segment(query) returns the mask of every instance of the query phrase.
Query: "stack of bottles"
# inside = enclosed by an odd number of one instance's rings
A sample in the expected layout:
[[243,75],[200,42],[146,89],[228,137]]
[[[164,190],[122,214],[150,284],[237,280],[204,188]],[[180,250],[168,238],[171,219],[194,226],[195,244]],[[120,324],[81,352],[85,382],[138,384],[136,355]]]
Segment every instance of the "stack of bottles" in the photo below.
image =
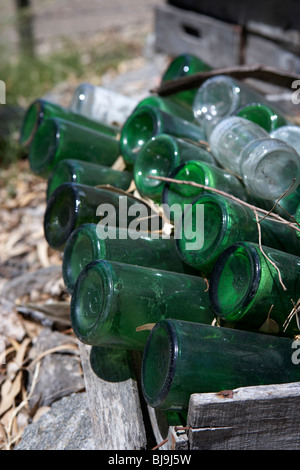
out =
[[[47,203],[44,220],[45,237],[50,247],[63,253],[62,271],[65,284],[71,295],[71,320],[74,332],[81,342],[106,351],[141,351],[141,387],[146,401],[150,406],[170,412],[187,413],[191,393],[212,392],[244,386],[300,381],[300,367],[292,358],[295,335],[300,333],[296,304],[300,296],[300,156],[300,128],[272,106],[258,93],[228,76],[215,75],[196,88],[178,92],[166,97],[151,95],[138,103],[120,95],[115,103],[120,121],[105,120],[105,111],[101,106],[102,88],[83,83],[75,93],[69,109],[38,99],[28,108],[21,135],[21,143],[27,150],[32,171],[48,180]],[[212,69],[198,58],[187,54],[175,58],[162,77],[162,82]],[[115,166],[121,160],[123,168]]]

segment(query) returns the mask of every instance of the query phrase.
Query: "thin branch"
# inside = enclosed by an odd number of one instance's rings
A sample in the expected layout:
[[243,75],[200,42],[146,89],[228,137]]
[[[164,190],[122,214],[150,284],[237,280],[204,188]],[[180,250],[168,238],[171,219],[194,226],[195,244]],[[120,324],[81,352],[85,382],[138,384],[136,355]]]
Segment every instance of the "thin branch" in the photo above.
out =
[[259,248],[261,252],[263,255],[272,266],[277,270],[280,284],[282,285],[284,291],[288,290],[287,289],[282,280],[281,272],[280,271],[277,265],[267,256],[262,247],[261,240],[261,231],[260,222],[258,218],[258,214],[256,210],[254,210],[256,220],[258,228],[259,238]]
[[277,219],[275,220],[279,222],[289,226],[300,232],[300,228],[297,227],[292,223],[283,218],[277,214],[271,212],[255,206],[240,199],[230,194],[212,187],[191,181],[181,180],[176,180],[172,178],[159,176],[147,175],[147,177],[151,179],[155,179],[171,183],[188,185],[204,189],[221,195],[229,198],[249,208],[254,211],[255,210],[264,214],[272,219]]
[[217,75],[226,75],[241,80],[249,78],[254,78],[290,89],[292,84],[295,80],[300,80],[300,76],[298,74],[290,73],[286,71],[277,69],[259,64],[252,65],[245,65],[222,68],[204,72],[199,72],[192,75],[181,77],[177,79],[167,81],[160,84],[160,86],[150,91],[161,96],[167,96],[177,92],[199,87],[206,80]]
[[[275,208],[278,204],[281,199],[287,194],[294,185],[296,181],[295,177],[293,180],[293,181],[289,187],[275,202],[273,206],[267,214],[260,219],[260,221],[267,217]],[[286,210],[285,212],[287,212]]]

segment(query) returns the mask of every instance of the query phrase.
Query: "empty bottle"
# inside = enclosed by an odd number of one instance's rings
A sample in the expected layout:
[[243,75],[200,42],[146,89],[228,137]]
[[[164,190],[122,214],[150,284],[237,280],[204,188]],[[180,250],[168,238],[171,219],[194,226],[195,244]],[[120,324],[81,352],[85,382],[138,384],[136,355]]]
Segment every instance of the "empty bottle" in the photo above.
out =
[[290,124],[281,127],[272,131],[270,135],[273,138],[275,138],[283,141],[290,145],[296,150],[299,155],[300,153],[300,126]]
[[146,105],[136,109],[126,121],[122,129],[120,139],[120,152],[124,159],[127,165],[131,166],[135,163],[137,156],[143,145],[152,139],[152,138],[164,133],[198,142],[203,140],[204,136],[203,132],[199,126],[173,115],[167,113],[155,107]]
[[[173,59],[163,74],[162,78],[161,83],[187,76],[200,72],[210,71],[212,68],[200,58],[194,55],[185,53],[178,56]],[[179,101],[190,106],[192,106],[196,92],[197,92],[198,88],[189,89],[169,95],[171,99]]]
[[49,177],[47,191],[47,200],[55,189],[63,183],[69,182],[88,185],[91,186],[108,185],[125,190],[127,190],[131,183],[133,176],[130,172],[124,171],[118,171],[106,166],[101,165],[88,162],[70,159],[66,159],[60,161],[55,168],[51,176]]
[[208,162],[210,164],[215,165],[215,160],[213,155],[204,146],[198,145],[194,142],[189,142],[184,139],[179,138],[166,134],[161,134],[148,141],[143,147],[137,156],[134,168],[134,180],[139,193],[143,196],[148,197],[157,202],[161,202],[161,197],[165,182],[160,180],[151,179],[148,176],[169,177],[171,172],[180,164],[185,161],[191,159]]
[[23,122],[20,139],[20,144],[25,148],[29,148],[33,138],[38,128],[44,121],[50,117],[55,117],[70,121],[86,127],[106,134],[116,138],[119,134],[119,129],[115,126],[105,124],[86,117],[73,112],[69,109],[39,98],[32,103],[27,110]]
[[293,339],[278,337],[233,329],[201,324],[173,319],[164,319],[156,324],[149,335],[143,354],[141,378],[141,386],[143,395],[147,404],[156,409],[173,410],[188,410],[189,402],[191,394],[219,392],[223,390],[233,390],[240,387],[286,383],[299,381],[300,373],[299,364],[292,361],[293,347]]
[[218,75],[206,80],[199,88],[194,100],[193,105],[194,115],[197,120],[205,129],[207,133],[207,136],[209,136],[211,126],[214,126],[218,121],[235,113],[240,107],[253,102],[262,102],[262,96],[242,82],[225,75]]
[[182,273],[192,273],[191,268],[183,262],[177,253],[174,238],[162,238],[161,235],[156,235],[149,233],[139,233],[123,228],[109,227],[105,232],[102,227],[95,224],[85,224],[80,226],[71,233],[66,243],[63,256],[63,278],[68,291],[72,293],[74,288],[75,283],[82,269],[90,262],[102,259],[155,268]]
[[[247,201],[249,197],[245,188],[242,182],[232,174],[227,172],[222,169],[203,161],[191,160],[181,164],[172,171],[169,176],[174,180],[179,182],[184,181],[204,185],[213,189],[217,189],[231,194],[242,200]],[[185,205],[192,204],[199,196],[205,192],[209,192],[209,189],[204,189],[193,185],[183,184],[179,184],[175,182],[166,182],[162,194],[162,201],[167,210],[173,207],[174,211],[168,211],[170,220],[176,220],[176,207],[178,207],[180,216]]]
[[81,160],[99,164],[106,166],[110,166],[115,162],[119,155],[119,142],[115,137],[107,135],[95,130],[58,118],[49,118],[40,125],[35,135],[30,148],[29,155],[29,161],[31,169],[34,173],[38,174],[43,177],[48,178],[60,160],[65,159],[70,159]]
[[209,143],[212,151],[216,159],[224,168],[233,172],[237,175],[241,176],[250,193],[260,198],[264,198],[268,200],[273,200],[279,197],[288,190],[295,178],[294,191],[300,183],[300,158],[295,149],[282,141],[270,138],[268,133],[262,128],[256,124],[243,118],[233,116],[224,119],[217,123],[212,132],[209,139]]
[[48,200],[44,218],[44,227],[45,237],[49,245],[53,248],[59,250],[63,250],[66,242],[71,233],[79,226],[85,223],[101,223],[105,226],[126,227],[135,225],[139,226],[139,219],[143,219],[141,226],[146,232],[150,224],[149,219],[153,224],[153,216],[150,220],[151,213],[151,209],[141,201],[128,194],[120,194],[113,190],[96,188],[91,186],[74,183],[62,183],[52,194]]
[[75,284],[71,302],[71,320],[74,333],[80,341],[92,345],[135,350],[143,350],[146,340],[149,335],[149,326],[163,318],[183,318],[197,322],[210,324],[214,318],[209,300],[206,282],[200,277],[112,261],[100,260],[89,263],[81,272]]
[[286,125],[288,121],[281,113],[273,108],[269,105],[260,103],[250,103],[243,106],[236,111],[235,115],[249,120],[259,125],[269,133],[281,127]]
[[237,327],[258,331],[267,331],[274,334],[292,336],[300,333],[297,314],[288,318],[299,298],[300,286],[300,257],[272,248],[244,241],[229,246],[221,255],[214,266],[210,281],[210,298],[212,306],[217,315],[228,322],[235,322]]
[[137,101],[130,97],[105,88],[100,86],[96,86],[89,83],[81,83],[76,89],[71,99],[70,109],[74,112],[92,119],[98,121],[109,124],[115,123],[119,126],[121,126],[137,105]]
[[151,95],[141,100],[137,105],[136,109],[145,106],[152,106],[157,108],[169,114],[176,116],[180,118],[191,122],[196,123],[193,113],[192,108],[184,105],[180,102],[173,100],[171,96],[163,97],[155,95]]
[[[244,241],[259,242],[259,233],[255,214],[253,210],[240,203],[229,198],[218,194],[202,194],[183,214],[182,225],[177,225],[176,244],[179,253],[184,262],[199,270],[202,276],[210,277],[215,264],[218,258],[226,248],[238,241]],[[300,248],[295,229],[283,223],[265,218],[260,223],[262,244],[300,256]]]

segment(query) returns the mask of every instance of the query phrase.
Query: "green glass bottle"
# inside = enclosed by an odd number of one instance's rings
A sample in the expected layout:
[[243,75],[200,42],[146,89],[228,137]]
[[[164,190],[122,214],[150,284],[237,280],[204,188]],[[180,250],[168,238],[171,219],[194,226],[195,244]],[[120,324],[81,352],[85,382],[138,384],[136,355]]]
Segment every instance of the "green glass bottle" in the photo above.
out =
[[201,324],[173,319],[164,319],[156,324],[148,338],[143,354],[141,381],[142,392],[147,404],[156,409],[175,410],[187,410],[191,394],[219,392],[223,390],[232,390],[241,387],[287,383],[299,381],[300,377],[300,369],[298,363],[292,362],[293,348],[293,339],[278,337],[233,329]]
[[106,231],[102,230],[102,227],[95,224],[85,224],[80,226],[72,232],[67,241],[64,249],[62,270],[65,284],[69,292],[73,292],[75,283],[82,269],[89,263],[93,261],[102,259],[155,268],[182,273],[193,273],[193,270],[187,265],[183,261],[177,253],[174,238],[163,238],[150,233],[139,233],[133,232],[125,228],[110,228]]
[[66,159],[60,161],[55,168],[51,176],[49,177],[47,189],[47,200],[55,189],[63,183],[70,182],[92,186],[108,185],[125,190],[128,190],[134,175],[127,171],[118,171],[106,166],[78,160],[70,159]]
[[[136,350],[142,350],[149,335],[149,329],[145,329],[146,325],[151,325],[163,318],[183,318],[197,322],[210,323],[214,320],[209,300],[206,281],[200,277],[112,261],[100,260],[89,263],[81,272],[76,282],[71,301],[71,321],[74,332],[80,341],[91,345]],[[137,331],[140,327],[144,327],[141,331]]]
[[[229,193],[244,201],[249,199],[248,193],[240,180],[232,174],[227,172],[222,169],[202,161],[190,160],[178,166],[170,173],[169,177],[177,181],[183,181],[192,182],[203,185]],[[172,221],[180,219],[185,205],[192,204],[199,196],[205,192],[209,192],[209,190],[186,184],[179,184],[171,182],[166,182],[162,194],[162,201],[168,212],[167,214]],[[178,214],[176,217],[176,208],[178,208]],[[168,210],[171,206],[175,210]]]
[[40,125],[35,135],[30,148],[29,155],[29,161],[31,169],[33,172],[43,177],[48,178],[58,163],[63,159],[71,159],[87,161],[93,163],[101,164],[105,166],[111,166],[119,156],[119,141],[114,137],[99,132],[80,125],[76,123],[57,118],[49,118]]
[[[227,247],[238,241],[244,241],[259,242],[259,233],[256,218],[253,210],[240,203],[229,198],[218,194],[203,194],[183,213],[182,224],[177,226],[176,243],[179,254],[186,263],[199,270],[202,276],[209,277],[218,258]],[[260,223],[262,244],[300,256],[300,248],[295,229],[285,224],[265,218]]]
[[152,138],[164,133],[198,142],[204,140],[204,135],[201,128],[197,125],[170,114],[166,113],[158,108],[147,105],[136,109],[129,117],[122,128],[120,139],[120,152],[124,159],[127,165],[131,166],[135,163],[137,156],[143,145],[152,139]]
[[[212,306],[219,317],[229,322],[237,322],[235,326],[256,331],[268,331],[274,334],[292,336],[300,333],[297,315],[288,318],[299,298],[300,286],[300,257],[268,247],[245,241],[236,243],[227,248],[218,259],[211,276],[210,285],[210,298]],[[282,281],[280,282],[279,273],[276,267],[279,269]]]
[[238,109],[235,114],[236,115],[243,118],[253,122],[257,124],[263,128],[269,133],[282,126],[287,125],[287,121],[285,117],[277,110],[268,105],[261,103],[249,103]]
[[27,110],[23,122],[20,138],[20,144],[25,148],[29,147],[38,128],[42,123],[44,121],[50,117],[55,117],[64,119],[68,121],[73,122],[86,127],[111,136],[116,138],[119,134],[119,129],[115,126],[106,124],[89,118],[76,113],[69,109],[43,99],[39,98],[32,103]]
[[145,144],[138,155],[134,167],[134,180],[139,193],[143,196],[148,197],[157,202],[161,201],[162,192],[164,187],[164,181],[152,179],[147,176],[169,177],[171,172],[181,163],[191,159],[207,162],[215,166],[215,160],[213,155],[204,147],[195,143],[166,134],[162,134],[155,137]]
[[157,108],[167,113],[172,115],[177,116],[182,119],[192,122],[196,123],[193,113],[192,108],[182,104],[181,102],[175,101],[170,97],[164,97],[152,95],[145,98],[140,101],[135,109],[137,109],[143,106],[152,106]]
[[[194,55],[185,53],[177,56],[172,60],[163,74],[162,77],[161,83],[165,83],[165,82],[183,77],[192,75],[199,72],[203,72],[212,70],[212,68],[200,58]],[[193,88],[184,91],[175,93],[169,96],[173,100],[175,100],[187,105],[192,106],[195,96],[199,88]]]
[[[45,237],[49,245],[53,248],[59,250],[63,250],[66,242],[71,233],[79,226],[85,223],[101,223],[105,227],[106,225],[118,227],[130,227],[146,231],[151,227],[154,217],[150,218],[152,214],[151,208],[136,198],[126,193],[120,194],[114,190],[104,189],[76,183],[62,183],[52,194],[48,200],[44,218],[44,227]],[[155,225],[160,226],[159,219]]]

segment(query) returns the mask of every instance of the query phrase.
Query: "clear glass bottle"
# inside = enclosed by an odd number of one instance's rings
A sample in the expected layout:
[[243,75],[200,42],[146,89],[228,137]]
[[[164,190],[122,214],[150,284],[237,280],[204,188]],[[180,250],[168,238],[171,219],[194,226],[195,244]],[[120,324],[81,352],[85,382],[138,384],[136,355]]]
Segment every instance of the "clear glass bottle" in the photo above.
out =
[[250,193],[258,197],[270,200],[275,200],[284,194],[288,195],[293,193],[298,188],[300,181],[300,156],[291,146],[280,140],[267,138],[268,139],[260,139],[247,145],[241,153],[240,170],[243,180]]
[[[150,220],[147,216],[153,215],[150,208],[141,201],[128,194],[120,194],[114,190],[104,189],[76,183],[63,183],[53,192],[48,201],[44,217],[44,229],[45,237],[49,245],[53,248],[62,251],[68,238],[75,229],[79,226],[86,223],[98,223],[102,222],[104,226],[107,225],[118,227],[127,227],[132,223],[138,225],[137,219],[141,218],[145,221],[141,224],[141,228],[151,229]],[[158,219],[157,226],[159,226],[159,221]]]
[[294,179],[297,179],[292,189],[295,190],[299,184],[300,180],[300,158],[296,151],[290,146],[284,142],[279,140],[270,138],[268,133],[262,128],[256,124],[243,118],[235,116],[231,116],[218,122],[210,135],[209,142],[212,152],[217,160],[225,169],[229,170],[242,177],[243,181],[251,194],[263,199],[272,200],[280,197],[284,192],[288,190]]
[[[202,195],[183,213],[182,226],[177,226],[176,243],[179,254],[186,263],[198,270],[204,277],[210,277],[218,258],[226,248],[238,241],[244,241],[259,242],[259,233],[256,218],[253,210],[227,197],[212,193]],[[262,244],[300,256],[300,248],[295,229],[285,224],[265,218],[260,223]],[[204,244],[197,249],[192,249],[197,240],[201,240],[200,233]],[[199,213],[203,213],[203,223],[201,223]]]
[[130,97],[106,88],[100,86],[96,86],[89,83],[81,83],[76,89],[72,97],[70,108],[73,112],[78,113],[94,120],[109,124],[110,125],[113,123],[119,126],[123,125],[127,118],[132,112],[137,105],[137,101]]
[[208,151],[206,147],[196,144],[196,142],[190,142],[180,138],[177,138],[168,134],[162,134],[155,137],[146,143],[138,154],[134,167],[134,181],[139,192],[143,197],[148,197],[157,202],[161,202],[161,197],[165,182],[147,177],[150,176],[168,177],[173,170],[182,162],[192,159],[207,162],[212,165],[215,165],[215,159],[211,152]]
[[109,230],[105,233],[95,224],[85,224],[80,226],[72,232],[67,241],[64,249],[62,271],[63,269],[63,278],[68,291],[72,293],[77,279],[83,268],[90,262],[102,259],[155,268],[182,273],[193,274],[193,270],[187,265],[183,261],[177,253],[174,238],[170,238],[155,237],[149,233],[141,233],[136,238],[136,232],[132,232],[125,228],[118,228],[111,230],[112,236],[109,235]]
[[[257,331],[267,329],[274,334],[292,336],[300,332],[296,314],[288,321],[289,316],[299,298],[300,286],[300,257],[263,245],[261,247],[255,243],[245,241],[233,244],[224,251],[215,264],[210,281],[210,299],[217,316],[227,321],[236,323],[236,327]],[[281,272],[282,285],[277,268]]]
[[70,159],[60,160],[48,180],[47,193],[47,200],[55,189],[63,183],[70,182],[88,185],[91,186],[108,185],[125,190],[126,191],[129,187],[134,176],[129,171],[118,171],[109,167],[84,161]]
[[[244,201],[250,199],[242,182],[232,174],[227,172],[222,169],[208,163],[202,161],[192,160],[183,163],[177,167],[170,173],[169,177],[177,181],[187,181],[203,185],[226,192],[235,196]],[[185,205],[191,204],[201,195],[205,192],[209,192],[209,190],[191,185],[182,184],[178,184],[171,182],[166,182],[163,189],[162,196],[162,202],[166,208],[171,206],[176,207],[178,204],[181,213]],[[170,220],[175,220],[174,212],[169,211],[169,216]]]
[[209,139],[209,143],[211,150],[219,164],[223,167],[241,177],[240,170],[241,153],[247,144],[256,140],[269,137],[269,134],[260,126],[246,119],[235,116],[231,116],[221,120],[215,127],[212,132]]
[[243,106],[236,111],[235,115],[249,120],[259,125],[269,133],[287,124],[287,120],[284,115],[279,112],[269,105],[260,103],[250,103]]
[[203,132],[199,126],[173,115],[166,113],[158,108],[146,105],[136,109],[126,121],[122,129],[120,139],[120,152],[128,166],[132,166],[135,162],[138,154],[144,144],[153,138],[161,134],[169,134],[173,136],[189,139],[197,142],[202,141],[204,137]]
[[223,390],[232,390],[241,387],[287,383],[299,381],[300,373],[299,365],[292,362],[291,358],[293,353],[291,339],[208,325],[173,319],[164,319],[156,324],[148,338],[143,354],[141,378],[141,386],[143,395],[147,404],[156,409],[175,410],[188,410],[190,395],[196,393],[217,393]]
[[292,146],[300,155],[300,126],[295,125],[291,124],[288,124],[272,131],[270,134],[271,137],[277,139],[281,140]]
[[[200,277],[112,261],[100,260],[88,264],[81,272],[75,284],[71,302],[71,321],[74,332],[78,339],[86,344],[134,350],[143,350],[150,331],[145,326],[156,322],[163,318],[183,318],[197,322],[211,323],[214,318],[209,301],[206,281]],[[145,327],[139,331],[140,327]]]
[[93,163],[97,163],[106,166],[111,166],[119,156],[119,142],[117,138],[83,126],[58,118],[49,118],[40,125],[33,139],[29,152],[29,161],[31,169],[33,172],[43,177],[48,178],[60,160],[65,159],[71,159],[87,161]]
[[73,122],[86,127],[106,134],[116,138],[119,134],[120,131],[118,127],[99,122],[81,115],[57,104],[39,98],[32,103],[27,110],[23,122],[20,138],[20,145],[25,148],[29,148],[33,138],[38,128],[44,121],[50,117],[54,117],[61,118],[68,121]]
[[194,100],[193,105],[194,115],[197,120],[206,130],[209,135],[212,124],[214,126],[219,120],[224,118],[233,114],[242,106],[250,103],[263,101],[263,96],[246,85],[245,83],[225,75],[218,75],[206,80],[199,88]]

